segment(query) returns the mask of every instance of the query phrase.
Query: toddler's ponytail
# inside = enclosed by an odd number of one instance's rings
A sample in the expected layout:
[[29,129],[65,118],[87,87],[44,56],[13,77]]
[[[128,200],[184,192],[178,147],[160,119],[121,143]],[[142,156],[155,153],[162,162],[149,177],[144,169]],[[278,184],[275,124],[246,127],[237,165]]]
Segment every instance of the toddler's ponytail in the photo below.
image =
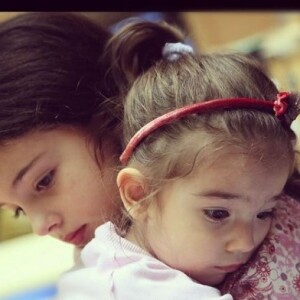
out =
[[139,75],[146,71],[159,60],[163,58],[162,52],[166,43],[172,43],[183,42],[184,36],[179,29],[164,22],[159,23],[145,22],[134,22],[136,23],[131,23],[124,27],[111,38],[107,45],[105,53],[106,59],[108,59],[112,62],[111,75],[118,86],[121,93],[125,93]]

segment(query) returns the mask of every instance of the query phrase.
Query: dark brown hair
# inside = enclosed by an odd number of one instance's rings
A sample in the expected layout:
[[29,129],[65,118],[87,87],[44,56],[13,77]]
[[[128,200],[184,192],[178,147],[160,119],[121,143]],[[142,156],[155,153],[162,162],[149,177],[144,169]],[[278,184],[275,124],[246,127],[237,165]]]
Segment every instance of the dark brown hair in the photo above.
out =
[[34,12],[32,13],[21,13],[15,17],[0,24],[0,141],[17,137],[36,129],[46,129],[61,125],[67,125],[89,127],[100,146],[103,136],[112,136],[114,131],[119,128],[120,118],[115,115],[112,102],[107,100],[114,94],[113,86],[104,86],[104,77],[108,68],[108,64],[99,58],[103,53],[104,47],[111,35],[105,30],[82,15],[77,13]]

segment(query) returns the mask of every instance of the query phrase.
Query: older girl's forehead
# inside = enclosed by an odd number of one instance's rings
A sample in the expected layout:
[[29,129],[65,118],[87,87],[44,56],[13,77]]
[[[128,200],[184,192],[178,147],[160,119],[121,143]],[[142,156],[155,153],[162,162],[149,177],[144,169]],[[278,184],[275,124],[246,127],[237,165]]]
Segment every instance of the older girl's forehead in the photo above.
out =
[[51,153],[53,157],[60,147],[60,141],[67,136],[63,135],[61,136],[59,132],[53,131],[40,131],[27,134],[17,138],[8,141],[4,144],[0,146],[0,162],[1,160],[0,169],[0,188],[7,189],[13,187],[46,153]]

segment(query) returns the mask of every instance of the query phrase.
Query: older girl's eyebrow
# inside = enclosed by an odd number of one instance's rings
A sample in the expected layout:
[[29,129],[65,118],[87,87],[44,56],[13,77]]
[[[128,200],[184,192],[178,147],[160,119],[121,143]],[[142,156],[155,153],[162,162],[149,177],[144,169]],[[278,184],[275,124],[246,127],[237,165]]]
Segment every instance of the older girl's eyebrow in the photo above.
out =
[[13,181],[12,185],[14,186],[19,182],[20,182],[27,172],[31,169],[44,153],[45,152],[42,152],[35,157],[25,166],[18,172],[14,180]]

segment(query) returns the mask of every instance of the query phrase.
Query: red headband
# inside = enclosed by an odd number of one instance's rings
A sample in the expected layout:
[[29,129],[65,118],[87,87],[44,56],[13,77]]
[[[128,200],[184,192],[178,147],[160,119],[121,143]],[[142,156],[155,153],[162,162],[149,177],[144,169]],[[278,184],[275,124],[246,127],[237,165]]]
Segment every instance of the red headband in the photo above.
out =
[[134,150],[142,140],[155,130],[167,124],[191,114],[196,113],[201,113],[217,109],[233,109],[250,108],[268,111],[268,112],[273,113],[275,112],[275,116],[280,117],[286,112],[288,105],[287,98],[290,94],[286,92],[277,93],[277,98],[274,102],[265,100],[261,100],[249,98],[234,98],[218,99],[197,103],[180,108],[165,114],[153,120],[141,128],[130,140],[120,157],[120,162],[124,165],[127,163]]

